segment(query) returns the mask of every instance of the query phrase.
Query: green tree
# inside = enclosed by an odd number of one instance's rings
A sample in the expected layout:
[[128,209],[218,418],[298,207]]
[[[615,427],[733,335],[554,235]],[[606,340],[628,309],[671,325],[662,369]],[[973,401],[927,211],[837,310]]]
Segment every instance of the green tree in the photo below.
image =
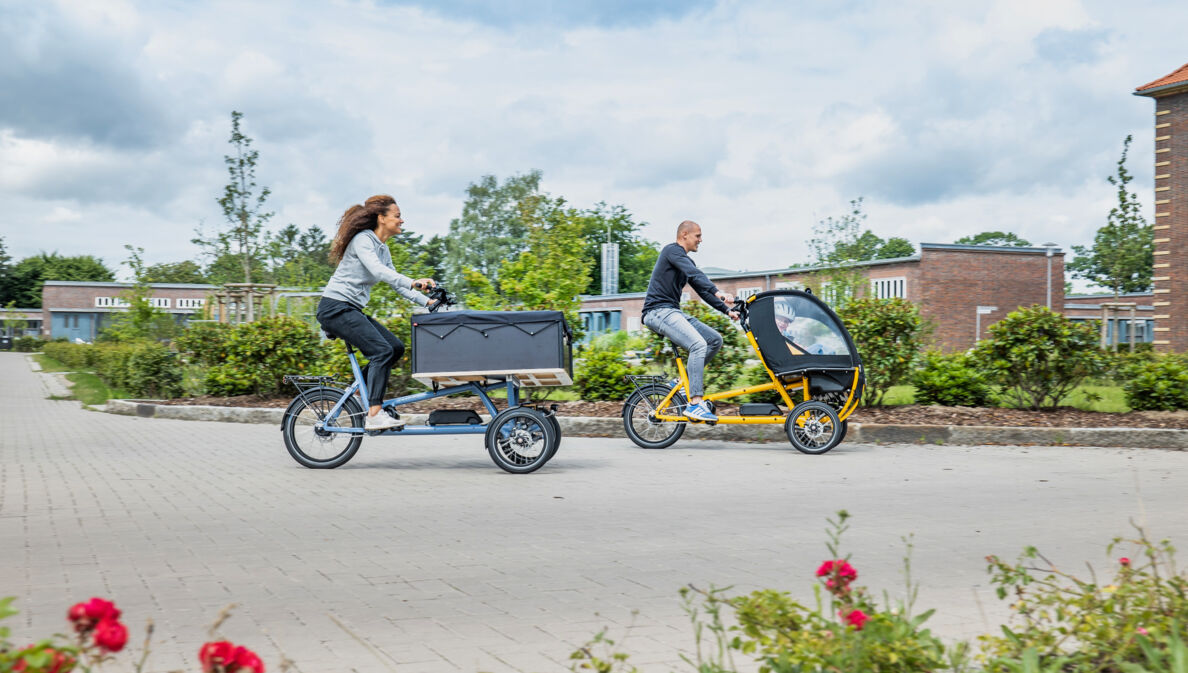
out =
[[1012,232],[989,231],[973,235],[965,236],[954,241],[955,244],[974,245],[1000,246],[1015,247],[1030,247],[1032,244],[1028,241],[1018,236]]
[[593,262],[590,283],[583,294],[601,294],[602,257],[600,246],[608,241],[619,245],[619,292],[641,292],[646,290],[652,271],[659,254],[659,246],[654,242],[643,238],[637,234],[646,223],[636,222],[624,205],[609,206],[604,202],[600,202],[592,208],[582,212],[583,232],[586,239],[584,255]]
[[302,232],[295,224],[289,224],[278,232],[268,237],[268,254],[270,261],[272,279],[279,284],[289,286],[322,288],[335,270],[329,260],[330,241],[321,227],[311,226]]
[[10,303],[16,301],[13,295],[12,276],[12,259],[6,249],[4,238],[0,235],[0,304],[8,305]]
[[16,302],[20,308],[40,308],[42,304],[42,286],[46,280],[108,282],[114,281],[114,273],[98,259],[89,255],[63,257],[56,252],[50,253],[43,252],[38,255],[23,259],[11,268],[11,295],[8,299]]
[[849,301],[838,313],[853,339],[864,364],[866,379],[864,401],[873,406],[879,406],[888,390],[906,380],[910,375],[929,327],[921,319],[918,306],[904,299],[884,299],[862,298]]
[[1101,370],[1102,360],[1093,326],[1073,321],[1042,306],[1037,305],[1029,308],[1020,308],[989,327],[990,337],[979,342],[973,355],[982,369],[992,374],[1018,405],[1033,409],[1054,408],[1082,381]]
[[863,261],[877,249],[877,236],[867,230],[865,239],[861,228],[867,217],[862,208],[863,198],[851,200],[849,212],[837,217],[829,216],[818,222],[813,231],[814,237],[808,242],[814,258],[809,265],[820,269],[811,275],[807,285],[814,288],[825,301],[839,308],[858,296],[866,281],[863,271],[853,265],[857,262]]
[[462,287],[468,268],[485,276],[494,284],[498,284],[498,275],[504,260],[511,259],[526,249],[527,224],[524,220],[521,205],[528,198],[538,196],[542,172],[534,170],[524,175],[514,175],[500,184],[494,175],[486,175],[477,183],[469,184],[461,216],[451,221],[446,242],[446,279],[451,285]]
[[179,262],[167,263],[159,263],[145,267],[143,273],[145,282],[156,283],[172,283],[205,284],[207,280],[199,264],[190,260],[184,260]]
[[[251,147],[253,140],[241,131],[242,113],[234,110],[231,114],[232,130],[228,143],[232,146],[232,153],[223,157],[229,173],[229,181],[218,201],[228,225],[227,229],[210,238],[203,237],[200,230],[193,242],[205,250],[208,257],[216,261],[229,254],[237,256],[240,266],[240,282],[250,283],[262,280],[253,273],[266,252],[267,241],[264,235],[264,227],[273,214],[265,210],[264,205],[271,192],[268,187],[259,187],[256,182],[256,169],[259,153]],[[219,276],[226,272],[220,269]]]
[[1152,285],[1154,244],[1152,228],[1142,216],[1137,194],[1129,191],[1128,184],[1134,179],[1127,170],[1125,164],[1132,137],[1127,135],[1121,156],[1117,164],[1117,174],[1106,179],[1117,188],[1118,204],[1108,213],[1106,225],[1098,230],[1092,248],[1074,245],[1075,258],[1067,265],[1072,275],[1111,290],[1116,297],[1124,293],[1149,291]]
[[501,263],[497,283],[476,269],[464,269],[466,283],[471,292],[466,301],[474,309],[561,310],[575,333],[580,338],[580,322],[578,313],[581,303],[580,294],[589,284],[592,260],[585,256],[584,225],[582,215],[578,210],[566,207],[563,199],[552,199],[546,196],[530,196],[519,203],[520,217],[526,226],[527,249]]
[[142,259],[143,249],[125,244],[125,248],[129,253],[129,258],[123,262],[133,273],[134,281],[132,287],[121,293],[130,305],[126,311],[116,313],[111,325],[100,334],[101,341],[130,341],[147,339],[159,341],[171,338],[177,331],[177,326],[173,316],[154,306],[152,302],[153,290],[147,278],[146,269]]

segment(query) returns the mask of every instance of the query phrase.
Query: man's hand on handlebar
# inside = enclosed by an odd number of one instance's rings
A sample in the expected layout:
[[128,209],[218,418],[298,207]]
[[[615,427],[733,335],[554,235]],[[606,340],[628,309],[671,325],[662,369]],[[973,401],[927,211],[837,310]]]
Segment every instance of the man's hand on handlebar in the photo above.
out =
[[736,300],[734,298],[731,294],[721,291],[719,291],[714,294],[724,302],[728,304],[732,303]]
[[419,291],[424,291],[437,285],[436,281],[430,278],[420,278],[422,279],[417,279],[412,282],[412,287]]

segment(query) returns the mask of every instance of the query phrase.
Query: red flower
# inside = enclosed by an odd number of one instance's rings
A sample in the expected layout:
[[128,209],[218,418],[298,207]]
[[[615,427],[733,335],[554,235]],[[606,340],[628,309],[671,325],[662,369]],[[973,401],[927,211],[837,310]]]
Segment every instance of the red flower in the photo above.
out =
[[1130,559],[1127,557],[1123,557],[1119,559],[1119,563],[1123,566],[1129,566],[1130,564]]
[[263,663],[255,653],[243,647],[237,647],[235,653],[234,664],[238,670],[251,671],[254,673],[264,673],[265,669]]
[[114,619],[103,619],[96,625],[94,635],[94,644],[99,647],[110,652],[117,652],[123,649],[127,641],[128,633],[124,625]]
[[215,666],[224,666],[232,663],[235,646],[228,641],[207,642],[200,648],[199,657],[204,673],[211,673],[217,670]]
[[219,641],[205,643],[200,650],[199,657],[204,673],[236,673],[242,671],[250,671],[254,673],[264,673],[264,665],[255,653],[241,646],[237,646],[227,641]]
[[856,630],[862,630],[865,623],[870,617],[860,610],[856,609],[843,616],[848,625],[854,626]]
[[[90,601],[81,604],[83,613],[86,617],[97,622],[107,619],[116,620],[121,616],[121,611],[117,609],[113,603],[104,599],[94,597]],[[73,614],[74,608],[71,611]]]
[[857,572],[847,561],[841,560],[829,560],[822,563],[815,574],[819,577],[823,577],[835,573],[847,584],[857,578]]
[[[42,651],[53,654],[52,660],[48,667],[43,667],[37,670],[41,673],[66,673],[72,670],[76,663],[75,659],[67,653],[56,650],[52,648],[46,648]],[[16,662],[12,669],[13,673],[23,673],[27,671],[27,665],[23,658]],[[29,647],[25,652],[32,652],[35,648]]]

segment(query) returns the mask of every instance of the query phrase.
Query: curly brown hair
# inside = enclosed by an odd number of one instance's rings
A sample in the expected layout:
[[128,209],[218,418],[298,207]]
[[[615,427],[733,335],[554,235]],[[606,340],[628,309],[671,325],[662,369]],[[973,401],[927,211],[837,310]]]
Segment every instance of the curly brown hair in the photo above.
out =
[[374,230],[378,224],[378,216],[387,212],[390,207],[396,203],[393,197],[386,195],[375,195],[367,199],[362,205],[356,204],[347,209],[338,222],[337,232],[330,249],[330,262],[336,264],[341,260],[347,247],[356,234],[365,230]]

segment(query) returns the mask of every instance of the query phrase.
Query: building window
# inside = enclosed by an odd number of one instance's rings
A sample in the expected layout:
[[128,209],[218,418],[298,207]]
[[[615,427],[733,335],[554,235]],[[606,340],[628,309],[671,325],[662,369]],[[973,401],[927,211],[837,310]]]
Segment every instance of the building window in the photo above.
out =
[[129,302],[122,297],[95,297],[95,307],[102,308],[126,308],[130,306]]
[[874,298],[878,299],[905,298],[906,294],[906,279],[904,277],[871,279],[871,293]]
[[170,304],[171,302],[169,298],[162,298],[154,297],[149,299],[151,304],[154,308],[159,308],[166,309],[170,308]]
[[737,299],[745,299],[761,292],[763,288],[757,287],[749,287],[745,288],[739,288],[736,293]]
[[179,298],[176,302],[176,307],[179,309],[193,309],[202,308],[205,303],[205,299],[201,298]]
[[792,281],[782,281],[775,284],[775,289],[780,289],[803,290],[804,288],[803,283]]

